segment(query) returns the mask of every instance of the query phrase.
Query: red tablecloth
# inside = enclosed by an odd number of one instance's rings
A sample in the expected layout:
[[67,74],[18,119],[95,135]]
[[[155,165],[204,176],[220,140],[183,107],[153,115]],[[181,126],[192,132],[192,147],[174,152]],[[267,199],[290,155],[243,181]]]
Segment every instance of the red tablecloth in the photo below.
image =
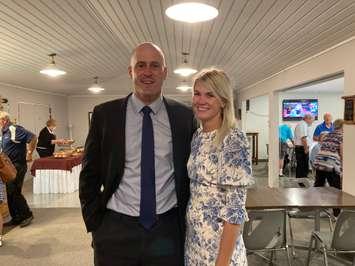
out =
[[73,156],[66,158],[61,158],[47,157],[41,158],[34,160],[34,161],[31,167],[31,172],[32,176],[36,176],[35,175],[36,170],[49,169],[63,170],[70,171],[72,170],[72,168],[78,165],[82,162],[83,155],[79,155],[77,156]]

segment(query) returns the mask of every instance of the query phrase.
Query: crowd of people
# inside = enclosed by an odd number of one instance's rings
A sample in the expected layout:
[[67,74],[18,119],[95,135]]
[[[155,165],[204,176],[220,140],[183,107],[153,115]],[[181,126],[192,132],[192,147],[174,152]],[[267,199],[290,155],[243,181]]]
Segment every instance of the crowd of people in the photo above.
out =
[[[336,188],[341,189],[341,185],[343,149],[343,126],[344,122],[342,119],[338,119],[333,122],[331,113],[326,112],[323,117],[324,121],[317,125],[312,136],[309,129],[313,123],[314,119],[312,115],[308,113],[304,115],[303,120],[296,125],[293,135],[291,128],[285,124],[279,126],[280,154],[280,176],[282,176],[283,162],[286,154],[294,149],[296,160],[296,178],[304,178],[308,177],[310,166],[315,172],[315,180],[314,187],[325,186],[327,180],[328,185]],[[337,216],[340,211],[334,209],[334,215]],[[304,186],[301,182],[299,186]],[[317,143],[312,145],[313,141]],[[313,147],[310,151],[311,144]]]
[[[36,135],[23,127],[12,122],[9,113],[0,110],[1,146],[1,151],[7,155],[16,169],[17,173],[15,178],[5,184],[0,177],[0,204],[6,203],[11,219],[11,221],[6,225],[20,225],[20,227],[25,227],[29,225],[33,219],[33,214],[22,192],[25,177],[27,170],[27,163],[32,161],[33,153],[35,149],[36,149],[40,157],[45,157],[52,156],[55,148],[55,144],[66,144],[68,140],[62,139],[56,139],[54,132],[56,121],[51,118],[47,121],[46,126],[41,130],[38,139]],[[3,244],[3,237],[2,235],[4,220],[0,212],[0,248]]]

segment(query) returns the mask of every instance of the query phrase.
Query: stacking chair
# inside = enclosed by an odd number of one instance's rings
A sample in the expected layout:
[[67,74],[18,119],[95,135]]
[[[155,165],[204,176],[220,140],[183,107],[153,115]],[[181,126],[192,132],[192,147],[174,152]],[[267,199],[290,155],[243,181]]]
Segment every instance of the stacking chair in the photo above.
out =
[[[277,251],[285,251],[287,257],[288,265],[291,266],[291,262],[286,237],[286,210],[282,209],[274,209],[270,210],[256,210],[248,211],[249,221],[244,224],[243,233],[243,237],[246,249],[248,254],[253,253],[260,256],[272,265],[274,253]],[[264,256],[259,252],[267,252],[271,252],[270,259]]]
[[324,235],[319,232],[313,231],[310,242],[307,261],[307,265],[310,265],[311,255],[314,240],[318,240],[320,243],[321,251],[323,252],[325,265],[328,266],[328,261],[327,256],[329,252],[335,255],[341,253],[354,254],[353,256],[352,265],[355,266],[355,210],[343,210],[340,214],[337,220],[330,245],[326,243]]

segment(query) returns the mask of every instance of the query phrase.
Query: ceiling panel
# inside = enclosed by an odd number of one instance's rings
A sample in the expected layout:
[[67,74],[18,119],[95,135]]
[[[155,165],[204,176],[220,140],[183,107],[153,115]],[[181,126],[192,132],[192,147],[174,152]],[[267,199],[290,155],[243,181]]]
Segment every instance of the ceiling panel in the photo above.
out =
[[[219,16],[214,20],[202,23],[190,24],[173,21],[164,15],[165,9],[175,3],[184,2],[175,0],[0,0],[0,82],[35,89],[71,95],[76,94],[86,94],[94,76],[98,76],[106,88],[107,94],[123,94],[131,89],[127,69],[132,50],[139,42],[152,41],[158,44],[165,51],[169,73],[165,90],[167,94],[177,95],[175,87],[182,79],[173,74],[173,70],[184,62],[181,52],[189,52],[188,61],[192,67],[199,69],[213,65],[225,69],[231,76],[236,89],[245,87],[355,35],[355,1],[350,0],[194,0],[208,3],[218,8]],[[56,64],[67,72],[66,76],[53,80],[38,73],[49,63],[48,53],[57,53]]]

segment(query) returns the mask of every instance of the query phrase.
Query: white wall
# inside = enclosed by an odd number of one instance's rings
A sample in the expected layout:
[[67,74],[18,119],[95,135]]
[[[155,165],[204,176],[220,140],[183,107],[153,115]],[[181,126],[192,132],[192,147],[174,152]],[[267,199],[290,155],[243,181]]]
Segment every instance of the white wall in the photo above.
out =
[[[286,89],[341,73],[344,73],[344,95],[355,95],[355,36],[312,57],[286,69],[268,78],[250,86],[241,89],[238,94],[241,101],[262,95],[273,93]],[[355,143],[355,125],[344,125],[344,155],[343,166],[344,170],[343,175],[343,190],[351,194],[355,195],[355,179],[353,174],[355,171],[354,157]],[[276,150],[277,144],[275,141],[277,134],[270,134],[269,139],[269,143],[274,147],[270,150]],[[270,119],[276,119],[280,114],[275,109],[270,113]],[[278,153],[270,153],[273,162],[277,162]],[[274,175],[269,173],[269,179],[277,179],[278,177]]]
[[[57,137],[68,137],[68,124],[67,101],[67,97],[63,95],[57,94],[53,94],[45,93],[38,91],[14,86],[7,84],[0,83],[0,95],[4,98],[6,98],[10,101],[4,109],[10,113],[12,119],[18,120],[19,115],[18,111],[19,103],[24,102],[35,105],[47,105],[51,107],[52,111],[52,116],[57,122],[57,126],[56,133]],[[43,123],[42,128],[46,125]],[[27,114],[30,116],[33,114]]]

